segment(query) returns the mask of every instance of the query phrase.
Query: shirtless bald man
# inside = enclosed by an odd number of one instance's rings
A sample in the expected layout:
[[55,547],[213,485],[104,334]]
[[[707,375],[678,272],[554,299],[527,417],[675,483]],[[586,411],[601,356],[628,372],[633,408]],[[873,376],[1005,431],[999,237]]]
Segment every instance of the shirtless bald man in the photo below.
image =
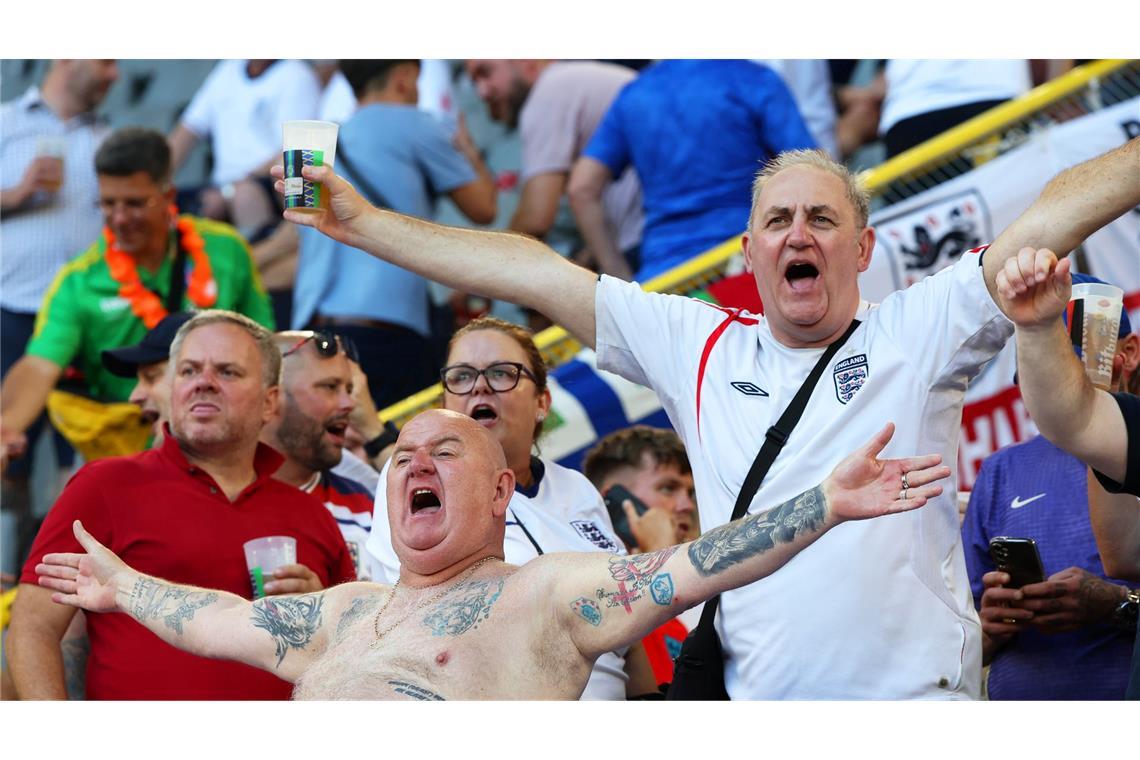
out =
[[[40,584],[54,590],[53,601],[94,612],[125,612],[173,646],[204,656],[236,660],[265,669],[295,684],[295,699],[574,699],[582,692],[596,656],[636,641],[668,619],[704,599],[771,574],[830,529],[843,522],[916,509],[942,492],[937,482],[950,474],[937,454],[889,461],[875,459],[894,433],[892,424],[839,464],[821,484],[772,509],[719,527],[690,543],[647,554],[617,558],[591,553],[546,554],[519,568],[501,562],[506,508],[515,482],[497,442],[472,418],[443,409],[417,415],[400,433],[387,486],[391,534],[402,567],[399,581],[391,587],[370,583],[347,583],[316,593],[248,601],[227,593],[171,584],[133,571],[75,522],[74,532],[87,554],[48,554],[36,568]],[[904,472],[911,489],[900,493],[898,485]]]

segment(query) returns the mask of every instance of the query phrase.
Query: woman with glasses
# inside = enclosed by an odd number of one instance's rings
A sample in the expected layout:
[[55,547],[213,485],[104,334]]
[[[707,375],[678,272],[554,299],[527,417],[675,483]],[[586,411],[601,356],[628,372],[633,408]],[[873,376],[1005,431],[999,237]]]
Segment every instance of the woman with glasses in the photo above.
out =
[[[532,453],[552,404],[545,365],[528,329],[492,317],[474,320],[453,335],[445,367],[439,372],[444,387],[443,408],[469,415],[490,431],[503,447],[507,464],[516,477],[516,490],[506,512],[505,561],[519,566],[546,552],[603,551],[624,554],[621,542],[617,539],[600,494],[583,475]],[[626,676],[625,653],[609,653],[598,659],[582,699],[621,699],[656,692],[656,683],[640,645],[629,652],[636,667]],[[399,576],[399,561],[391,545],[385,489],[378,489],[372,531],[366,547],[384,569],[380,581],[394,583]],[[387,464],[380,478],[386,482]]]

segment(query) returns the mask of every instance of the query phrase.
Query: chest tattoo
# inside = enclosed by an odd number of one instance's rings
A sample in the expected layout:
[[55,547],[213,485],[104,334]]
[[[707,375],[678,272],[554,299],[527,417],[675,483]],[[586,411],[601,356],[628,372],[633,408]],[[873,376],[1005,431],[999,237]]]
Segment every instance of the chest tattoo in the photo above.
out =
[[479,623],[488,619],[494,604],[500,597],[504,586],[502,578],[485,581],[473,581],[453,591],[442,601],[423,619],[423,623],[430,629],[433,636],[458,635],[477,627]]

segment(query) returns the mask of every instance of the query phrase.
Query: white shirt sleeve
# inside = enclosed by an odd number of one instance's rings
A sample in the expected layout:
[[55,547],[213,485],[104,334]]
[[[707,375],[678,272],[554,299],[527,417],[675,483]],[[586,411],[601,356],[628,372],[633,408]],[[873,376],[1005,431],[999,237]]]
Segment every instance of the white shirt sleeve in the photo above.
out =
[[603,275],[596,290],[596,345],[598,367],[653,389],[665,404],[684,398],[695,389],[696,373],[707,338],[729,317],[729,312],[692,298],[644,292],[639,285]]
[[997,354],[1013,334],[1013,325],[1001,312],[986,288],[979,253],[967,252],[953,265],[887,297],[878,308],[878,322],[884,332],[910,359],[920,376],[932,386],[962,387],[981,370],[982,366]]
[[217,63],[195,94],[180,118],[180,123],[200,138],[206,138],[212,133],[216,117],[215,112],[218,105],[218,94],[225,90],[224,81],[229,75],[232,64],[242,62],[222,60]]

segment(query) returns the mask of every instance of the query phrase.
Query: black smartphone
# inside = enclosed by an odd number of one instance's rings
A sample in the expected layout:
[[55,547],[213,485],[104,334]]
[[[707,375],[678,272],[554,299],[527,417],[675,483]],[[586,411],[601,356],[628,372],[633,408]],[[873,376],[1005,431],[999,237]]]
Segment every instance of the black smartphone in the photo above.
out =
[[620,539],[629,547],[637,546],[637,542],[632,534],[626,514],[622,506],[623,501],[630,500],[637,514],[642,515],[648,511],[648,507],[627,489],[619,484],[610,487],[603,496],[604,501],[615,530]]
[[989,544],[990,555],[999,570],[1009,574],[1011,580],[1006,586],[1010,588],[1020,588],[1025,585],[1042,582],[1046,577],[1034,539],[999,536],[992,539]]

